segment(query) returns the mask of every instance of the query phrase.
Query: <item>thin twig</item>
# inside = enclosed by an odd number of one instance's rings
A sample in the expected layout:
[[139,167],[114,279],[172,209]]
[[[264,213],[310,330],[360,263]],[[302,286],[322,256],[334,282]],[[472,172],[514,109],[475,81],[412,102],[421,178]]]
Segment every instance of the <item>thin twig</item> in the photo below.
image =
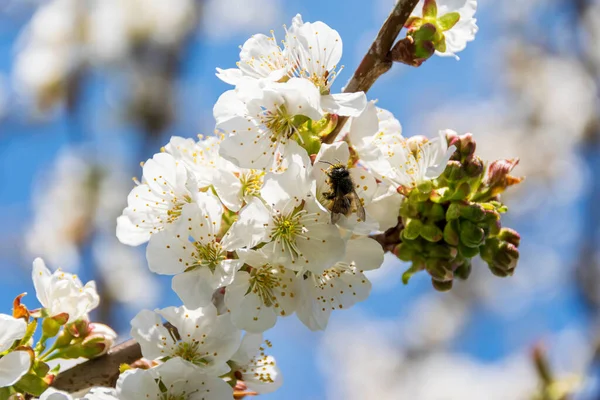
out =
[[[377,36],[352,77],[344,89],[344,93],[350,93],[362,91],[367,92],[378,78],[386,72],[392,67],[393,62],[390,56],[390,52],[401,30],[413,11],[419,0],[399,0],[390,14],[382,26]],[[323,139],[323,143],[331,144],[335,139],[343,127],[348,118],[341,116],[335,129]]]
[[[419,0],[399,0],[394,8],[382,26],[375,40],[344,90],[347,93],[362,91],[366,92],[380,76],[389,70],[393,63],[388,55],[402,28]],[[77,365],[59,374],[51,385],[57,389],[72,392],[78,391],[95,386],[114,386],[119,376],[119,366],[124,363],[129,364],[142,357],[140,346],[132,339],[131,339],[113,348],[105,355],[94,360]],[[324,138],[323,143],[332,143],[347,120],[342,117],[334,131]]]

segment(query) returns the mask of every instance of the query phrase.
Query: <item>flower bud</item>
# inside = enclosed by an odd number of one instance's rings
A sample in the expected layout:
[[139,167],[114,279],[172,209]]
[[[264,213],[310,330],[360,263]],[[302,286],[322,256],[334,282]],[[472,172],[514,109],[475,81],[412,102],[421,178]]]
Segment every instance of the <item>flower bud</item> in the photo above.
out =
[[466,259],[459,264],[455,267],[454,272],[455,277],[465,280],[468,279],[472,269],[472,265],[470,259]]
[[443,232],[439,227],[432,223],[423,224],[420,229],[420,236],[430,242],[436,242],[440,241],[443,237]]
[[77,337],[84,337],[88,334],[89,330],[89,320],[86,316],[66,326],[67,330],[68,329],[72,336]]
[[421,220],[415,219],[408,219],[408,220],[405,225],[405,227],[402,234],[403,238],[410,240],[414,240],[418,238],[421,232],[422,224]]
[[483,242],[485,238],[484,231],[472,222],[467,220],[461,220],[460,225],[460,233],[459,231],[460,242],[467,247],[476,248],[480,246]]
[[464,170],[466,175],[470,178],[474,178],[479,176],[483,173],[484,169],[484,165],[482,161],[479,157],[474,157],[464,163]]
[[52,317],[48,317],[43,319],[42,326],[42,331],[43,335],[47,338],[51,338],[57,335],[61,327],[67,323],[69,316],[67,313],[62,313]]
[[481,256],[483,260],[487,262],[491,271],[496,275],[504,277],[512,274],[517,264],[519,257],[519,252],[516,246],[510,243],[502,241],[497,238],[492,238],[487,240],[485,244],[481,249]]
[[499,239],[509,243],[517,247],[520,245],[520,236],[515,230],[508,228],[502,228],[499,233],[498,236]]
[[435,290],[442,292],[448,291],[452,289],[453,282],[452,280],[446,281],[439,281],[432,278],[432,284]]
[[445,242],[453,246],[457,246],[459,243],[459,231],[460,229],[458,220],[453,220],[448,222],[444,228],[443,235]]
[[455,258],[459,252],[456,248],[448,246],[444,244],[436,244],[429,247],[427,253],[429,257],[446,259],[450,260]]
[[444,171],[443,175],[448,181],[453,182],[457,182],[465,177],[465,171],[461,163],[457,161],[450,160],[447,165]]
[[467,133],[460,136],[460,152],[463,160],[470,159],[474,155],[476,148],[476,144],[471,133]]
[[425,263],[425,268],[430,275],[436,280],[441,281],[451,281],[453,278],[453,272],[449,269],[447,264],[444,260],[438,259],[427,259]]

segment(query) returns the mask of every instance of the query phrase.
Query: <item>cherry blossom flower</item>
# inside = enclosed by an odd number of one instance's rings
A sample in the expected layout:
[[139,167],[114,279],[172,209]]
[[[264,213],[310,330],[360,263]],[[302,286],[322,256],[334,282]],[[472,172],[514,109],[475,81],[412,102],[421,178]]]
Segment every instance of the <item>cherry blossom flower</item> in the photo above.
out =
[[383,262],[383,251],[381,247],[375,240],[368,238],[359,238],[349,240],[343,260],[337,263],[332,267],[319,274],[308,271],[298,275],[297,282],[300,289],[300,298],[296,312],[299,319],[311,330],[324,330],[327,325],[331,312],[336,310],[349,308],[358,302],[363,301],[367,298],[372,285],[362,272],[379,268]]
[[309,119],[320,120],[323,115],[320,110],[319,93],[315,86],[306,80],[298,78],[293,78],[284,83],[264,82],[245,80],[234,90],[227,91],[217,100],[213,112],[216,122],[216,128],[226,134],[220,148],[220,155],[237,166],[243,168],[260,169],[270,171],[274,170],[292,149],[297,140],[301,140],[298,134],[298,127]]
[[170,231],[162,231],[152,235],[147,248],[147,257],[149,268],[154,272],[162,274],[174,275],[172,287],[188,308],[195,308],[209,304],[214,291],[220,287],[228,285],[233,281],[235,273],[243,264],[241,260],[229,259],[227,253],[235,250],[229,233],[220,238],[221,223],[223,211],[223,206],[214,195],[200,192],[197,196],[197,203],[184,205],[181,211],[181,218]]
[[50,272],[41,258],[36,258],[33,263],[32,277],[38,300],[50,317],[62,314],[68,314],[68,322],[74,322],[82,318],[86,317],[89,312],[97,307],[99,303],[99,297],[96,291],[96,286],[94,281],[87,282],[84,286],[78,277],[69,273],[63,272],[59,269],[53,273]]
[[124,209],[123,214],[117,220],[117,237],[122,243],[134,246],[147,242],[152,234],[158,232],[177,220],[181,214],[182,207],[186,204],[194,201],[194,190],[188,186],[189,180],[187,169],[170,155],[165,153],[159,153],[145,163],[143,167],[143,181],[131,191],[128,197],[128,207]]
[[247,333],[242,340],[240,347],[230,361],[233,364],[232,369],[238,378],[242,380],[249,390],[253,391],[259,394],[271,393],[280,388],[283,383],[283,377],[279,369],[276,364],[275,358],[265,353],[265,347],[272,347],[269,341],[263,341],[263,335]]
[[[227,373],[230,369],[226,363],[240,346],[241,334],[239,330],[233,326],[229,315],[217,315],[217,309],[211,304],[204,307],[196,309],[188,309],[184,307],[170,307],[156,311],[142,310],[131,322],[132,326],[131,335],[141,346],[143,356],[151,360],[175,357],[180,357],[188,363],[196,367],[200,373],[219,376]],[[178,336],[163,325],[161,317],[165,318],[168,322],[176,328]]]
[[117,393],[116,397],[120,400],[154,400],[171,399],[194,400],[218,400],[231,398],[233,394],[232,388],[223,380],[214,376],[199,374],[197,369],[192,366],[181,358],[177,357],[169,360],[163,364],[147,370],[139,369],[129,370],[122,374],[117,382]]
[[265,244],[261,249],[271,260],[273,265],[278,265],[297,271],[305,268],[319,274],[341,259],[344,253],[344,242],[336,226],[330,224],[330,214],[319,205],[314,197],[310,194],[313,182],[310,176],[310,162],[305,152],[296,155],[297,160],[290,163],[289,167],[281,174],[269,173],[265,178],[265,184],[261,191],[261,199],[256,198],[252,200],[240,211],[238,220],[230,228],[231,235],[239,240],[239,247],[251,248],[259,244]]
[[298,295],[295,282],[295,273],[291,270],[273,263],[272,258],[261,251],[237,251],[241,261],[252,268],[248,271],[237,271],[234,281],[226,288],[224,301],[231,315],[232,322],[240,329],[250,332],[262,332],[274,326],[278,316],[284,317],[293,314],[296,308]]
[[397,188],[401,186],[412,188],[425,181],[437,178],[445,169],[448,161],[456,149],[455,146],[448,146],[446,138],[447,131],[440,131],[437,138],[429,139],[422,136],[407,138],[402,137],[399,124],[389,113],[382,110],[378,112],[374,104],[370,103],[361,116],[352,120],[348,136],[355,149],[363,162],[378,178],[391,184]]
[[217,67],[217,76],[225,82],[234,85],[238,85],[246,79],[265,80],[276,82],[283,82],[289,79],[302,78],[312,82],[322,96],[320,100],[322,109],[326,112],[336,114],[350,116],[358,116],[366,106],[366,98],[363,92],[330,94],[331,87],[337,75],[339,62],[342,56],[342,41],[338,32],[321,21],[313,22],[304,22],[299,14],[293,18],[291,27],[287,30],[283,48],[279,47],[273,32],[270,37],[263,34],[255,34],[245,42],[240,51],[240,60],[235,68],[224,70]]

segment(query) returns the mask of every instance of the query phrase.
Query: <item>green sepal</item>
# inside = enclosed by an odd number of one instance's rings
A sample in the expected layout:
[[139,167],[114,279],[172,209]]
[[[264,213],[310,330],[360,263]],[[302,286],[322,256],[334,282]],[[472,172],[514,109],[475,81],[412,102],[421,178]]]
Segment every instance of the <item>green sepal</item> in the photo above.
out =
[[457,247],[461,255],[466,258],[472,258],[478,255],[479,253],[479,248],[475,247],[475,248],[465,246],[464,244],[460,243],[459,243]]
[[460,19],[460,14],[457,12],[450,12],[438,18],[437,19],[437,26],[443,31],[447,31],[454,27],[456,24]]
[[437,17],[438,7],[437,9],[437,4],[435,0],[425,0],[422,9],[422,14],[424,18],[430,19],[434,19]]
[[402,275],[402,281],[404,285],[408,284],[409,281],[412,276],[416,273],[422,270],[421,269],[421,268],[415,266],[415,264],[412,265],[412,266],[405,271]]
[[31,373],[25,375],[14,385],[17,390],[39,397],[42,393],[48,389],[49,385],[48,383],[38,376]]
[[38,321],[35,317],[27,326],[27,328],[25,334],[21,340],[20,345],[24,346],[28,346],[37,328]]
[[460,225],[460,232],[459,234],[460,242],[467,247],[476,248],[483,244],[485,237],[484,231],[471,221],[465,220],[461,220]]
[[458,246],[459,242],[459,220],[453,220],[448,222],[444,228],[443,234],[444,236],[444,241],[449,244],[453,246]]
[[442,53],[445,53],[447,48],[445,36],[442,35],[442,37],[435,41],[435,50],[436,50]]
[[37,360],[33,363],[33,367],[32,369],[35,374],[42,377],[47,375],[50,369],[49,365],[39,360]]
[[454,270],[454,276],[462,280],[467,280],[470,275],[472,269],[472,265],[470,260],[466,260]]

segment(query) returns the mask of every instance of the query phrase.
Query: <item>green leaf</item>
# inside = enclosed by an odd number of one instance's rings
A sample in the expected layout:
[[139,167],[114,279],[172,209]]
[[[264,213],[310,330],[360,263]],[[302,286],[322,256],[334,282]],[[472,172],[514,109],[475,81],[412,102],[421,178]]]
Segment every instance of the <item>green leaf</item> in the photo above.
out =
[[447,31],[454,27],[456,23],[460,20],[460,14],[457,12],[451,12],[444,15],[437,19],[437,24],[439,28],[443,31]]

